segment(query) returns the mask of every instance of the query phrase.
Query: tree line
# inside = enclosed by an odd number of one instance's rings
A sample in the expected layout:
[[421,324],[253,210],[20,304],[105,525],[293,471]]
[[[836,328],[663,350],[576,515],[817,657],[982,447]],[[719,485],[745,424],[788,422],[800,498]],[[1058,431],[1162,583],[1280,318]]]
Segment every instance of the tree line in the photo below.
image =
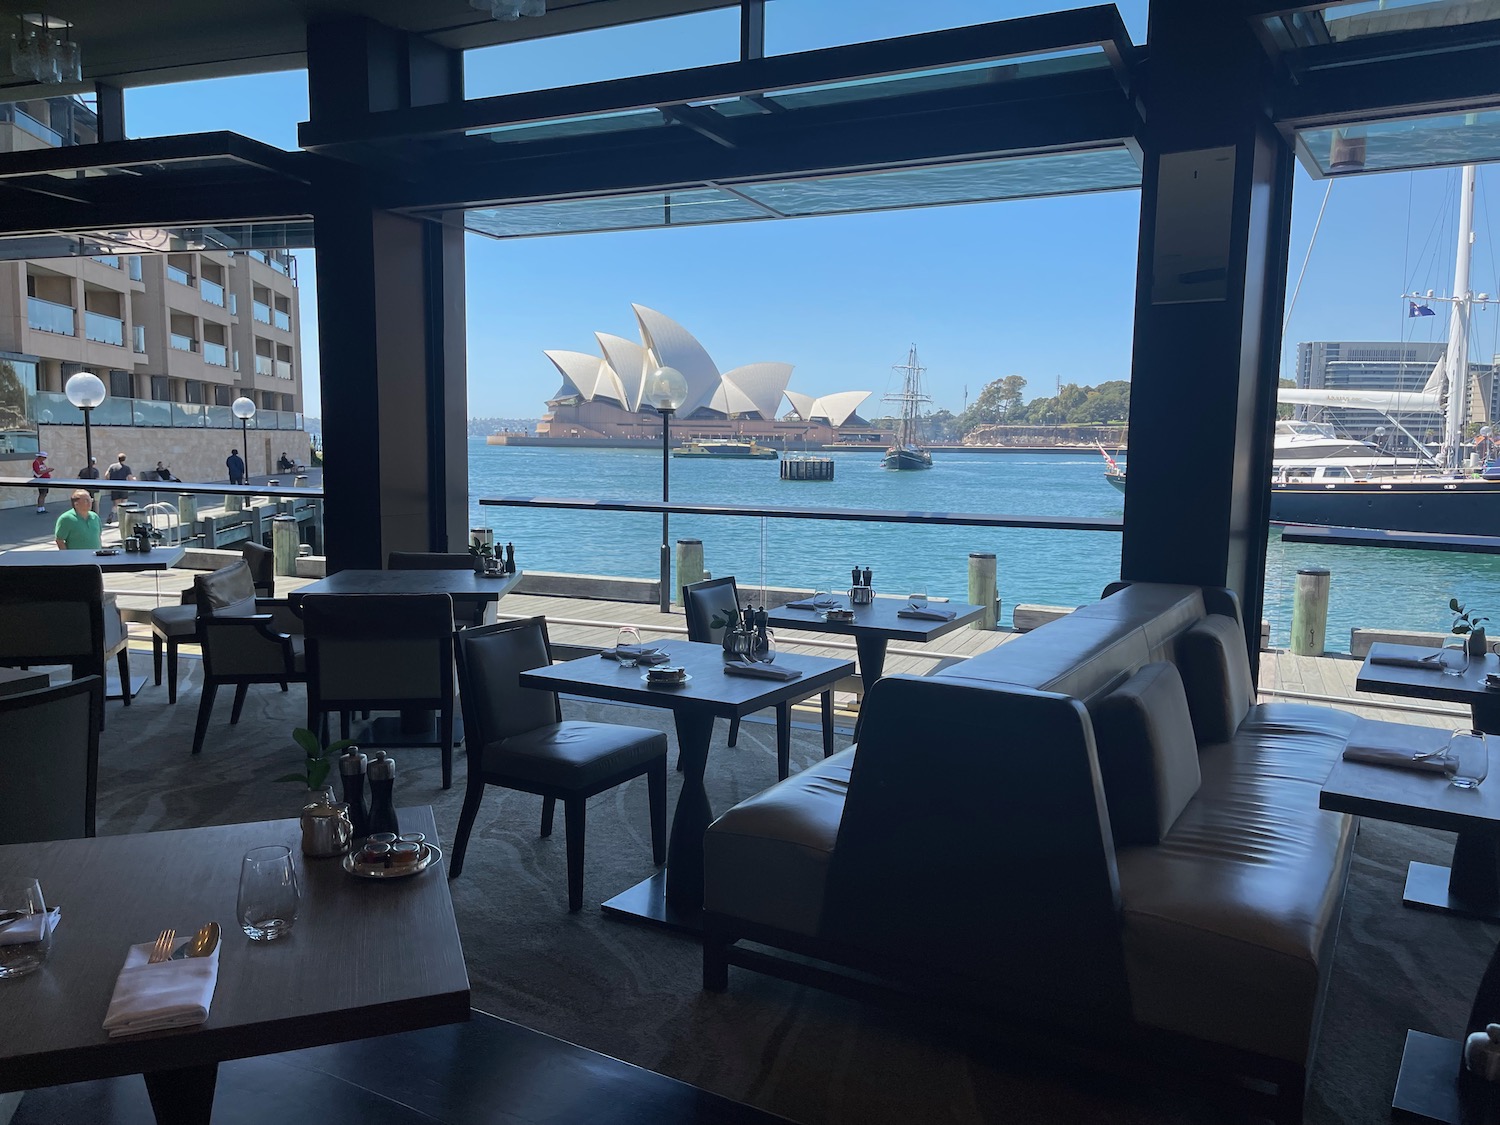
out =
[[[1027,379],[1013,373],[986,384],[972,403],[960,414],[942,408],[923,417],[925,440],[940,444],[958,442],[980,427],[998,425],[1128,424],[1130,385],[1128,380],[1110,380],[1095,386],[1083,386],[1076,383],[1063,384],[1054,396],[1023,400]],[[895,425],[896,419],[871,419],[875,426]]]

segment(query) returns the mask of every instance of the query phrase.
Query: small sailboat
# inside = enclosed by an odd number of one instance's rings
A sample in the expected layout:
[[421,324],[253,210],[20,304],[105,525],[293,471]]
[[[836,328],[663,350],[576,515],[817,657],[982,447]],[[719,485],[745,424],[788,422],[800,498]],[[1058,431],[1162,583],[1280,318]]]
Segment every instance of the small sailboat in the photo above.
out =
[[882,462],[883,468],[893,470],[908,470],[931,469],[933,463],[931,453],[920,445],[919,417],[921,405],[932,400],[921,391],[921,377],[926,371],[919,363],[914,343],[910,348],[906,363],[894,365],[892,369],[903,374],[902,392],[884,395],[884,400],[899,403],[901,407],[898,427],[894,443],[887,449]]

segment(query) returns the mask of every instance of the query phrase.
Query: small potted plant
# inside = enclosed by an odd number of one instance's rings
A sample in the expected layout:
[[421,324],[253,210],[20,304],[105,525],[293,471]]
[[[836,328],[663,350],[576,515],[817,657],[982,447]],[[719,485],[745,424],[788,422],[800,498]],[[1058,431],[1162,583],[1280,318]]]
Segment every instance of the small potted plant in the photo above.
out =
[[312,799],[301,809],[302,847],[304,854],[313,857],[322,857],[342,854],[348,850],[352,837],[352,823],[347,806],[338,802],[327,780],[334,761],[339,754],[353,744],[351,740],[341,739],[325,747],[316,733],[306,728],[295,728],[293,738],[304,753],[304,770],[277,777],[277,782],[297,782],[305,785]]
[[1488,651],[1487,640],[1484,624],[1490,618],[1472,613],[1455,598],[1450,598],[1449,608],[1455,615],[1451,630],[1452,634],[1467,637],[1467,652],[1471,657],[1484,655]]
[[476,537],[472,538],[469,547],[469,554],[474,560],[476,573],[488,573],[498,566],[493,542]]

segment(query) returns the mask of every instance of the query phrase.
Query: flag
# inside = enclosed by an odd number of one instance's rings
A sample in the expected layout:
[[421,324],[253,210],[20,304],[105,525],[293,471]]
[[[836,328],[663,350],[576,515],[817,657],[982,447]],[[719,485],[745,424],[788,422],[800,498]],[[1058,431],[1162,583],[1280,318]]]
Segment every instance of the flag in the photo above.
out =
[[1418,317],[1433,316],[1437,315],[1431,307],[1413,302],[1412,301],[1409,305],[1408,318]]

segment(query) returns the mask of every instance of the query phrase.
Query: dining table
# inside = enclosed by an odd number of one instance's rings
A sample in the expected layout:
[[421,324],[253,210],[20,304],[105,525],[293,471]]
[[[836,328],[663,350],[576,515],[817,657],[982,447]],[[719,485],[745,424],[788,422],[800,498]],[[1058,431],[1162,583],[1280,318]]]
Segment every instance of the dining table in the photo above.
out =
[[853,662],[803,654],[777,653],[774,666],[800,673],[794,678],[780,681],[727,672],[722,645],[671,639],[652,645],[667,655],[670,664],[685,669],[688,679],[679,685],[648,684],[646,667],[627,667],[594,654],[521,673],[521,686],[672,711],[683,779],[670,829],[667,867],[602,904],[604,913],[689,932],[700,931],[703,894],[703,835],[714,816],[704,782],[715,719],[743,717],[784,702],[795,702],[824,692],[853,672]]
[[[61,908],[50,955],[38,970],[0,983],[0,1093],[142,1073],[159,1125],[202,1125],[210,1121],[219,1062],[467,1021],[471,990],[442,860],[406,878],[371,880],[348,874],[339,858],[307,858],[300,853],[300,820],[292,819],[0,846],[0,871],[38,879],[49,905]],[[150,941],[169,926],[186,937],[207,921],[218,921],[222,932],[217,979],[206,1023],[193,1027],[111,1038],[101,1027],[128,947]],[[297,919],[286,936],[274,942],[250,941],[235,921],[241,860],[248,849],[277,843],[292,848],[301,895]],[[399,810],[402,828],[438,841],[432,810],[426,806]]]

